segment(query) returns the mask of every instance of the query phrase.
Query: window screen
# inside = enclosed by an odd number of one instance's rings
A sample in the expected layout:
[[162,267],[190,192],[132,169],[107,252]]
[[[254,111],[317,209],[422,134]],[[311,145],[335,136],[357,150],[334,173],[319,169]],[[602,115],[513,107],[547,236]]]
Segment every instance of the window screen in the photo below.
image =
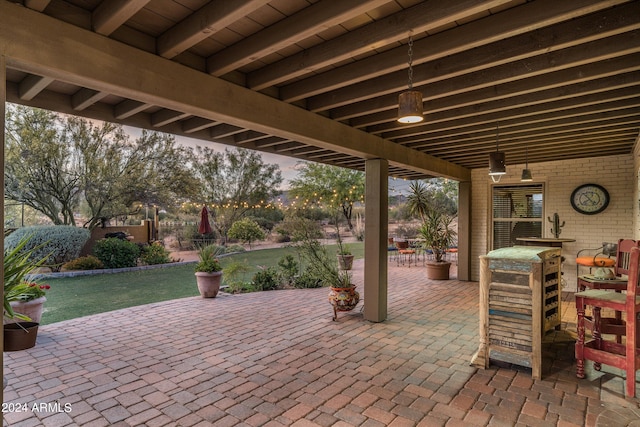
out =
[[512,246],[521,243],[517,241],[517,237],[542,237],[543,213],[543,184],[531,184],[529,185],[497,185],[492,188],[492,217],[493,239],[493,249]]

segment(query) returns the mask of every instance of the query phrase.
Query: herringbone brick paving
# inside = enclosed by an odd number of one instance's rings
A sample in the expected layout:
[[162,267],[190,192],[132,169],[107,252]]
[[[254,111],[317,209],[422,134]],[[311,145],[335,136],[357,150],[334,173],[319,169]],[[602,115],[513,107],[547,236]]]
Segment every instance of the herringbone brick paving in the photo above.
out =
[[[388,319],[381,324],[364,321],[359,308],[332,321],[332,310],[327,301],[327,289],[273,291],[240,295],[223,294],[214,299],[188,298],[105,313],[40,327],[36,348],[5,354],[5,375],[9,382],[3,400],[15,410],[4,413],[4,424],[14,426],[360,426],[594,426],[598,415],[606,408],[637,407],[638,400],[624,398],[621,374],[588,371],[588,379],[577,380],[570,331],[575,331],[575,310],[570,299],[565,304],[565,330],[546,338],[544,379],[534,381],[526,368],[492,365],[488,370],[472,368],[469,362],[478,345],[478,283],[472,282],[425,280],[423,266],[397,267],[393,261],[389,265]],[[354,278],[362,295],[362,260],[356,262]],[[27,404],[26,411],[16,412],[17,404]],[[175,286],[195,286],[195,282]]]

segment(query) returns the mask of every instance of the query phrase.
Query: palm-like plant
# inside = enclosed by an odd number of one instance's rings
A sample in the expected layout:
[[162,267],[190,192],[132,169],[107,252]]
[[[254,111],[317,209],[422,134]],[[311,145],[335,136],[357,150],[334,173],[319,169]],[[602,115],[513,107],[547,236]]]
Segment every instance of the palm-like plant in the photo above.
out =
[[415,181],[410,184],[410,193],[407,198],[408,207],[410,212],[419,216],[422,224],[419,231],[420,235],[425,241],[425,245],[432,250],[436,262],[442,262],[447,249],[455,242],[456,232],[450,228],[453,218],[445,213],[435,202],[431,193],[427,186],[422,181]]
[[407,203],[410,213],[418,215],[423,223],[425,222],[428,212],[429,214],[431,200],[430,193],[426,185],[420,181],[413,181],[410,185],[410,193],[407,198]]
[[450,226],[453,218],[441,212],[431,210],[427,213],[420,229],[420,235],[425,241],[426,246],[432,250],[436,262],[442,262],[447,249],[454,243],[456,232]]
[[29,318],[14,312],[10,302],[21,300],[23,295],[29,292],[30,284],[25,281],[25,277],[44,264],[48,256],[38,260],[31,260],[35,251],[41,248],[40,246],[27,250],[24,249],[31,236],[25,236],[15,247],[4,254],[4,302],[3,300],[4,308],[3,313],[4,317],[12,319],[17,318],[24,320],[29,320]]

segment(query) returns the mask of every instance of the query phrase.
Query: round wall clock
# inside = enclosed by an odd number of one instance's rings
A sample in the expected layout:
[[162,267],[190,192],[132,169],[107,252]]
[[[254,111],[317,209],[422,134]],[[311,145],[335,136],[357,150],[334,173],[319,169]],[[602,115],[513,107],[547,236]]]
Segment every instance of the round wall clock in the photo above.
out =
[[609,192],[603,187],[596,184],[588,183],[579,186],[572,192],[570,201],[572,206],[577,212],[588,215],[591,215],[599,213],[606,209],[609,203]]

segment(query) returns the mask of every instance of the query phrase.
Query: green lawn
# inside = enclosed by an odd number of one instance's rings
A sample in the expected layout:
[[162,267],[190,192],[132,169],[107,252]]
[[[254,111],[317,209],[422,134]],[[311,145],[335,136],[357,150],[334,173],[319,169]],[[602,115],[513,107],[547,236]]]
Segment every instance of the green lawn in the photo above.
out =
[[[52,287],[47,293],[47,300],[41,324],[47,324],[103,312],[139,305],[198,295],[194,274],[194,264],[189,264],[163,268],[122,273],[51,279],[42,280]],[[250,280],[260,266],[276,266],[279,259],[289,253],[297,257],[295,250],[291,248],[277,248],[252,251],[222,258],[223,267],[233,259],[239,259],[251,267],[251,271],[245,275],[244,280]],[[362,258],[364,250],[362,242],[348,245],[357,258]],[[330,253],[335,252],[335,245],[330,245],[326,247]]]

